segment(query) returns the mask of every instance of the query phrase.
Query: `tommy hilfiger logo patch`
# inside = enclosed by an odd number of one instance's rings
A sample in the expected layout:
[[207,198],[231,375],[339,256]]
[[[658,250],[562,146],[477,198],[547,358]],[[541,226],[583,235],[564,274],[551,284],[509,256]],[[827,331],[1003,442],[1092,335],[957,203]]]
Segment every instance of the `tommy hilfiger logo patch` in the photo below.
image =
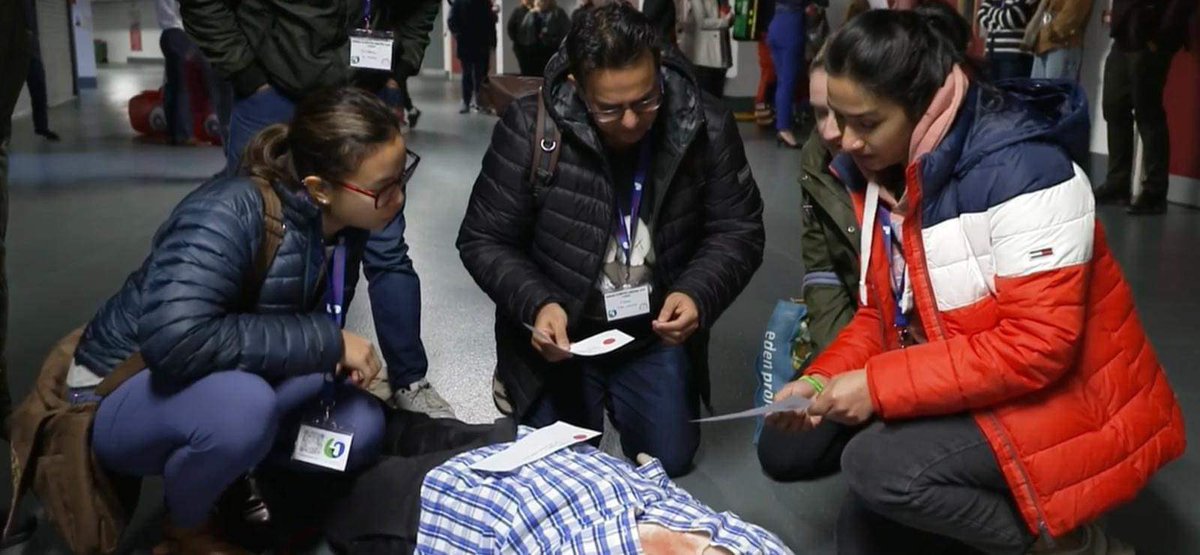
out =
[[1047,247],[1030,252],[1029,256],[1031,260],[1034,260],[1043,258],[1053,256],[1054,254],[1053,248]]

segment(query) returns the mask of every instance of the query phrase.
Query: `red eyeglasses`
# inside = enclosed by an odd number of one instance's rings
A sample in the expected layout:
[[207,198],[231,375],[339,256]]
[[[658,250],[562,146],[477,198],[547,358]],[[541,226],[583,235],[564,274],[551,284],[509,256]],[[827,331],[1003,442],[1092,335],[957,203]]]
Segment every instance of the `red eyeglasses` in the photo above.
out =
[[373,199],[375,209],[391,205],[399,200],[406,188],[407,183],[412,177],[420,161],[420,156],[414,152],[406,149],[406,165],[401,175],[385,184],[377,191],[371,191],[355,185],[349,182],[334,182],[343,188],[363,195]]

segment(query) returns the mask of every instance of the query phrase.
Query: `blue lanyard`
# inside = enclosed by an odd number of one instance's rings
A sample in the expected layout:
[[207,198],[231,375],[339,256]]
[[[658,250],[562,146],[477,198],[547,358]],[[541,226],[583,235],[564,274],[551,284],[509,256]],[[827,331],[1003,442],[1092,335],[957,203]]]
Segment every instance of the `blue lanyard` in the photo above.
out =
[[368,30],[370,30],[371,26],[370,20],[371,16],[371,12],[372,0],[365,0],[364,3],[363,27]]
[[901,271],[899,281],[895,276],[895,261],[894,257],[895,241],[893,236],[894,232],[890,213],[887,209],[879,207],[879,219],[884,237],[889,280],[894,307],[894,324],[900,333],[902,337],[907,333],[909,322],[908,318],[903,309],[902,302],[907,283],[907,269]]
[[638,165],[634,174],[630,205],[630,213],[628,221],[618,201],[617,205],[617,236],[618,242],[625,256],[625,265],[627,272],[631,265],[632,253],[637,230],[642,198],[652,159],[651,142],[647,137],[641,141]]

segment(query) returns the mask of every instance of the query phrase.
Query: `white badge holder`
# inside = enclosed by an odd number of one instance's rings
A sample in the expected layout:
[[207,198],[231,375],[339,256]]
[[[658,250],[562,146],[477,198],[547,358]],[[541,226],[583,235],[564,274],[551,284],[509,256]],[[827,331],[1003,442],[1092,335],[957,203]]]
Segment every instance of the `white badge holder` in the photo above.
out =
[[391,32],[374,31],[362,29],[356,29],[350,33],[350,67],[358,69],[388,71],[392,70],[392,61],[394,37]]
[[343,473],[347,466],[354,435],[352,431],[340,430],[332,418],[333,402],[323,406],[322,414],[307,424],[300,426],[293,453],[291,459]]

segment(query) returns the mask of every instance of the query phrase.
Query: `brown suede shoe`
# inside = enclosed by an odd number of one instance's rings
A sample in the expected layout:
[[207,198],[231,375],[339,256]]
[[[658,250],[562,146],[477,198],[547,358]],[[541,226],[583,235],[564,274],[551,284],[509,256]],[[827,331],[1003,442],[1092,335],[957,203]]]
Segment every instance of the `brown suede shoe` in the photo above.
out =
[[253,555],[252,552],[229,543],[216,536],[210,524],[207,523],[196,528],[189,529],[176,527],[166,524],[163,541],[153,549],[153,555]]

